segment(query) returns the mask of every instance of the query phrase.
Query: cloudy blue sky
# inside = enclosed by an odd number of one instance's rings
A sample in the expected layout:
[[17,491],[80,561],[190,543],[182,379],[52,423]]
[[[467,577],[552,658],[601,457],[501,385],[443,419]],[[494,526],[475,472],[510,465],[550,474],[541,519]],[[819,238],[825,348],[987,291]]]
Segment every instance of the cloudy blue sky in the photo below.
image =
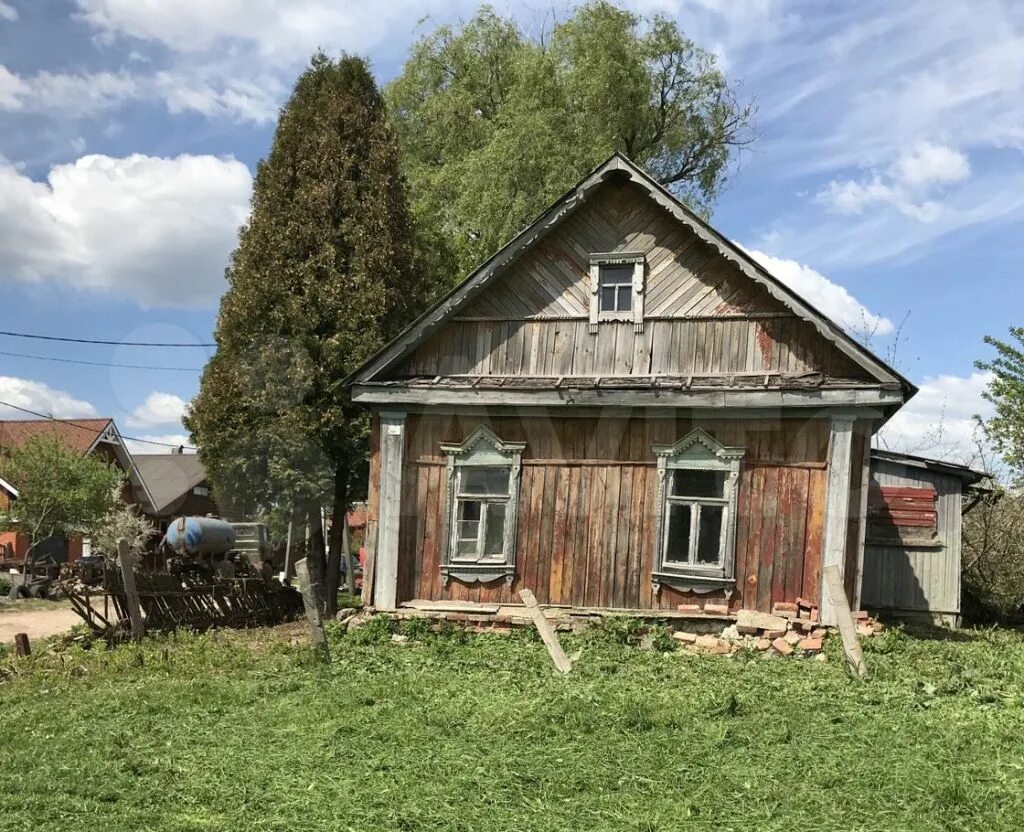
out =
[[[923,387],[920,395],[888,428],[889,444],[954,457],[969,452],[972,414],[982,411],[984,379],[972,363],[988,354],[981,337],[1024,322],[1019,268],[1024,252],[1024,4],[1013,0],[814,2],[778,0],[631,0],[631,9],[670,16],[699,44],[717,53],[729,76],[759,106],[757,145],[741,159],[712,219],[720,230],[759,256],[775,273],[851,328],[871,327],[874,347]],[[395,76],[411,42],[435,25],[469,16],[477,4],[460,0],[380,0],[374,3],[313,0],[0,0],[0,329],[112,340],[208,342],[236,228],[245,219],[253,168],[269,147],[277,107],[314,48],[366,55],[382,83]],[[152,349],[58,344],[0,337],[0,400],[65,417],[113,415],[126,434],[170,441],[184,440],[180,411],[195,392],[206,349]],[[532,30],[545,24],[543,4],[496,4]],[[157,372],[58,363],[23,355],[184,368]],[[554,4],[554,13],[564,18],[570,6]]]

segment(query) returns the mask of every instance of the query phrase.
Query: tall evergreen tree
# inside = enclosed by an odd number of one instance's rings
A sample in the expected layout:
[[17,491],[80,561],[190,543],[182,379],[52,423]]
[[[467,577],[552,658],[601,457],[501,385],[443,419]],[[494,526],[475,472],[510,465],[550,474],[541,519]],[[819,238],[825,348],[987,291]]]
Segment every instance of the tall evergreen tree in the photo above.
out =
[[[388,341],[422,308],[425,287],[416,268],[411,220],[398,164],[398,147],[381,97],[365,61],[353,56],[334,61],[319,52],[299,79],[281,114],[269,156],[257,167],[251,213],[227,271],[228,289],[221,302],[216,331],[218,350],[207,366],[186,422],[220,497],[230,510],[260,513],[283,510],[309,521],[314,530],[313,567],[324,573],[328,612],[334,612],[341,559],[341,521],[354,487],[364,483],[367,425],[365,414],[344,398],[340,382],[355,368]],[[320,508],[329,503],[335,518],[326,562],[318,535]]]

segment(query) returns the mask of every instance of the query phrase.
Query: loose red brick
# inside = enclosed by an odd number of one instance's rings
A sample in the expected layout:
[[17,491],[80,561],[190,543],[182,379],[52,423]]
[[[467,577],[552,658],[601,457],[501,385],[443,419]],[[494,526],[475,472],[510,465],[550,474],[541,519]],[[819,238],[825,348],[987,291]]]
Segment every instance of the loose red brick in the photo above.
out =
[[757,650],[764,651],[770,648],[772,643],[770,639],[766,638],[759,638],[755,643],[755,647]]
[[773,614],[779,616],[789,618],[796,618],[798,615],[798,608],[796,604],[787,602],[779,602],[773,605]]
[[793,652],[793,648],[784,638],[776,638],[771,643],[772,648],[782,655],[787,656],[791,655]]
[[799,608],[800,607],[805,608],[809,610],[815,606],[812,602],[802,597],[798,597],[795,602]]
[[764,634],[766,638],[770,639],[774,639],[781,638],[786,635],[786,630],[766,630]]
[[864,610],[857,610],[852,612],[852,617],[856,620],[866,620],[870,618],[869,613]]
[[729,610],[727,604],[716,604],[710,603],[704,605],[703,610],[704,613],[710,615],[715,615],[724,616],[729,614]]
[[858,635],[863,636],[870,636],[874,635],[874,630],[870,624],[864,623],[858,623],[856,628]]
[[790,631],[783,637],[786,642],[791,645],[795,645],[801,641],[801,637],[797,632]]
[[683,643],[687,643],[691,644],[695,643],[697,639],[697,634],[683,631],[678,631],[673,633],[673,638]]
[[811,609],[809,619],[810,621],[815,623],[819,621],[819,607],[815,607]]
[[746,625],[737,625],[737,632],[743,635],[757,635],[761,631],[758,627]]
[[819,652],[822,648],[822,640],[819,638],[806,638],[799,641],[798,647],[805,652]]
[[811,631],[810,636],[811,638],[815,638],[822,639],[827,635],[828,631],[822,628],[816,628]]
[[701,609],[700,605],[696,604],[681,604],[677,606],[677,610],[681,612],[690,613],[701,613]]

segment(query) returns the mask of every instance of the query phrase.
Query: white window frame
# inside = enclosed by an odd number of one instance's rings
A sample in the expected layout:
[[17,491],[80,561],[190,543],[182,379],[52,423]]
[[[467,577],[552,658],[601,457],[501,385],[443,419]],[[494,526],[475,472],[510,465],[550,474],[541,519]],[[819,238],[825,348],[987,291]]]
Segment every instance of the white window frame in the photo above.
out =
[[[516,532],[522,454],[526,443],[504,442],[485,426],[480,426],[461,444],[440,444],[447,458],[447,496],[443,537],[445,544],[440,570],[446,584],[453,579],[471,583],[477,582],[484,583],[503,578],[510,584],[515,576]],[[470,557],[460,556],[458,552],[458,526],[459,506],[462,499],[482,502],[478,544],[482,552],[488,504],[504,500],[506,505],[506,514],[501,555]],[[509,476],[508,498],[497,496],[461,495],[462,472],[473,467],[506,468]]]
[[[641,252],[606,252],[591,254],[590,259],[590,333],[596,333],[602,321],[634,321],[634,332],[643,333],[644,309],[645,255]],[[629,266],[633,267],[631,302],[631,309],[627,311],[602,311],[600,305],[601,285],[600,280],[601,268],[607,266]]]
[[[736,511],[740,465],[746,449],[724,446],[703,430],[695,429],[673,445],[656,445],[652,448],[656,456],[658,479],[656,538],[658,542],[655,567],[652,571],[652,581],[657,591],[666,584],[681,590],[702,593],[734,586]],[[706,504],[723,506],[722,524],[719,539],[719,557],[717,565],[696,563],[697,542],[699,535],[699,508],[691,510],[689,552],[689,562],[667,561],[669,528],[668,508],[671,504],[697,506]],[[706,470],[724,472],[726,476],[722,498],[677,496],[671,494],[671,480],[676,470]]]

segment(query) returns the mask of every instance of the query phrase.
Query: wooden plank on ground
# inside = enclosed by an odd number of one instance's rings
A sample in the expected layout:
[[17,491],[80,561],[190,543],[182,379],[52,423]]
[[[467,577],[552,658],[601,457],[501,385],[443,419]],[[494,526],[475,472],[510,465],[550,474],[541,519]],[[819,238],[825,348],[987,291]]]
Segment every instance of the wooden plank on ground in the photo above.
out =
[[823,575],[827,591],[833,606],[836,622],[839,629],[848,664],[853,672],[862,680],[867,674],[867,669],[859,641],[855,625],[844,588],[842,576],[837,565],[833,564],[824,567]]
[[545,644],[556,667],[561,673],[567,673],[571,671],[572,665],[562,648],[554,628],[541,609],[532,591],[524,588],[520,590],[519,594],[527,608],[540,635]]
[[136,585],[134,567],[134,557],[126,540],[122,539],[118,541],[118,560],[121,571],[122,583],[125,593],[130,622],[132,640],[140,641],[145,633],[145,625],[143,620],[139,594]]

